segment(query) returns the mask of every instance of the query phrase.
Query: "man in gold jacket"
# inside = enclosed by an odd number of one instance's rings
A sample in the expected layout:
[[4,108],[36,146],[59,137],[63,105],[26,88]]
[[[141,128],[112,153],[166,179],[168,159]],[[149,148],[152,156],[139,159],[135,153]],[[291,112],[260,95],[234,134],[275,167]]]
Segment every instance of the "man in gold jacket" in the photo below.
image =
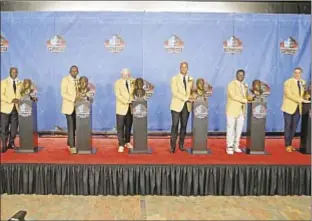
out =
[[[10,76],[5,79],[1,81],[1,133],[2,153],[6,152],[10,148],[15,149],[14,141],[16,137],[18,126],[18,107],[19,101],[21,97],[20,94],[20,90],[22,82],[17,79],[18,73],[18,69],[13,66],[10,70]],[[10,137],[8,136],[10,132]],[[10,131],[9,130],[10,127]]]
[[189,102],[192,87],[193,83],[193,78],[188,75],[188,63],[183,61],[180,65],[180,73],[173,77],[172,76],[171,85],[172,98],[170,107],[171,111],[172,119],[171,135],[170,146],[170,152],[173,153],[175,152],[178,129],[179,121],[180,123],[179,149],[184,152],[184,141],[186,133],[188,118],[191,111],[192,105],[190,101]]
[[284,82],[284,92],[282,108],[281,108],[284,114],[284,125],[285,141],[286,151],[289,152],[296,150],[296,149],[292,147],[292,140],[295,135],[297,126],[299,122],[302,111],[302,103],[310,103],[310,101],[304,100],[303,96],[305,88],[305,81],[301,79],[302,70],[299,66],[293,70],[293,77]]
[[119,145],[118,152],[123,152],[125,147],[132,150],[133,147],[130,142],[131,131],[133,119],[133,116],[131,110],[131,104],[133,100],[134,80],[131,76],[130,70],[124,68],[121,72],[121,78],[116,81],[114,87],[116,99],[116,115],[117,131],[118,141]]
[[72,66],[69,71],[69,75],[63,78],[61,84],[62,107],[62,113],[65,114],[67,121],[68,136],[67,143],[70,149],[70,152],[74,154],[77,153],[75,146],[75,141],[76,121],[75,104],[77,97],[77,93],[78,89],[79,79],[77,76],[79,74],[78,67],[76,66]]
[[232,81],[228,84],[227,93],[227,104],[226,108],[227,126],[227,132],[226,136],[227,144],[227,148],[226,150],[227,154],[234,154],[234,152],[240,153],[242,151],[239,146],[241,135],[243,129],[246,109],[248,87],[244,82],[245,74],[245,70],[238,70],[236,73],[236,79]]

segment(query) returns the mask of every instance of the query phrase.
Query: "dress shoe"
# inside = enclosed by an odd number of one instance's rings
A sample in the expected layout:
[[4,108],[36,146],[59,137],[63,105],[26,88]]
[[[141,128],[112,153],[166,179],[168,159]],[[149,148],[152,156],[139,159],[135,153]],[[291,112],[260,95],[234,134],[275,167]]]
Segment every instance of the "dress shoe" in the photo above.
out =
[[125,147],[129,149],[133,149],[133,145],[132,147],[131,143],[127,143],[126,142]]
[[286,152],[292,152],[293,151],[293,147],[291,146],[287,146],[286,148]]
[[16,149],[16,147],[14,143],[9,143],[8,145],[8,149]]
[[180,151],[185,151],[184,146],[183,144],[179,144],[179,147]]
[[242,153],[242,152],[241,148],[237,147],[234,147],[233,149],[235,153]]
[[170,153],[175,153],[175,147],[171,147],[170,149]]
[[77,149],[74,147],[70,147],[70,153],[73,154],[77,154]]
[[124,146],[119,146],[118,151],[120,153],[124,152]]
[[226,149],[226,153],[229,155],[233,155],[234,153],[233,147],[227,147]]

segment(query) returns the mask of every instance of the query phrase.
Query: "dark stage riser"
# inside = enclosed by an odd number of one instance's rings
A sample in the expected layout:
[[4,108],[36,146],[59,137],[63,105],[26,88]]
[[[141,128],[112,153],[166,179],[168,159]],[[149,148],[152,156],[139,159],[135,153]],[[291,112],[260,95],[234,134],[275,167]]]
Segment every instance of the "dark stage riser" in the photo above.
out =
[[20,109],[18,118],[19,124],[19,133],[20,147],[16,149],[16,152],[21,153],[31,153],[38,152],[39,150],[38,143],[37,122],[37,103],[33,101],[29,98],[29,99],[25,98],[27,99],[21,99],[20,102]]
[[303,104],[302,112],[301,125],[301,132],[300,143],[300,147],[299,151],[304,154],[311,154],[311,148],[312,150],[311,141],[311,104],[307,103],[308,104]]
[[96,149],[92,147],[92,104],[90,101],[86,100],[83,100],[76,102],[75,108],[76,112],[76,143],[77,153],[80,154],[95,154],[96,150]]
[[261,195],[311,195],[311,169],[310,165],[303,166],[289,165],[69,165],[47,164],[2,164],[0,168],[0,193],[15,194],[29,194],[84,195],[165,195],[176,196],[181,195],[185,196],[224,195],[228,196],[233,195],[241,196],[250,195],[258,196]]

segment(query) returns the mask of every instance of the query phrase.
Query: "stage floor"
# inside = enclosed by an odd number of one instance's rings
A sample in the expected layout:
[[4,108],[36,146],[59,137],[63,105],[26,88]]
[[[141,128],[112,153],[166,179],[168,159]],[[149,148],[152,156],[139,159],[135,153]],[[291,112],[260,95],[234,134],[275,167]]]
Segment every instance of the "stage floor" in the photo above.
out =
[[[177,149],[175,154],[169,153],[169,137],[150,137],[148,143],[152,150],[152,154],[146,155],[129,155],[127,149],[122,153],[117,153],[117,138],[113,136],[111,137],[93,137],[93,145],[97,150],[95,155],[71,155],[66,147],[66,137],[47,137],[39,138],[39,146],[44,147],[40,152],[36,153],[19,154],[9,149],[6,153],[1,154],[1,164],[13,163],[60,164],[104,164],[125,165],[129,164],[133,165],[137,164],[170,165],[208,165],[206,164],[228,165],[311,165],[311,156],[302,154],[298,152],[288,153],[285,151],[283,138],[266,138],[266,149],[270,155],[259,156],[251,155],[246,155],[242,153],[231,155],[226,155],[225,150],[226,142],[224,137],[209,138],[209,146],[212,152],[212,155],[192,155],[186,152],[182,152]],[[187,138],[185,145],[187,147],[191,145],[191,138]],[[299,138],[294,141],[294,147],[299,147]],[[245,143],[245,139],[242,139],[242,147]],[[18,138],[16,143],[18,146]]]

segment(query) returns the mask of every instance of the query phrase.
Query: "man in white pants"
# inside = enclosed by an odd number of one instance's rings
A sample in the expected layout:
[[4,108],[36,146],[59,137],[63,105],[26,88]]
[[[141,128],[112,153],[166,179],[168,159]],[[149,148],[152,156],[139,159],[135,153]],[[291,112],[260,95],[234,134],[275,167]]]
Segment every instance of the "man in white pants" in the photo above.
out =
[[245,70],[238,70],[236,73],[236,79],[232,81],[228,84],[227,95],[227,105],[226,109],[227,121],[227,132],[226,136],[227,142],[227,148],[226,150],[227,154],[241,153],[242,151],[239,146],[241,134],[243,129],[246,109],[246,105],[248,101],[247,98],[248,86],[244,82],[245,74]]

